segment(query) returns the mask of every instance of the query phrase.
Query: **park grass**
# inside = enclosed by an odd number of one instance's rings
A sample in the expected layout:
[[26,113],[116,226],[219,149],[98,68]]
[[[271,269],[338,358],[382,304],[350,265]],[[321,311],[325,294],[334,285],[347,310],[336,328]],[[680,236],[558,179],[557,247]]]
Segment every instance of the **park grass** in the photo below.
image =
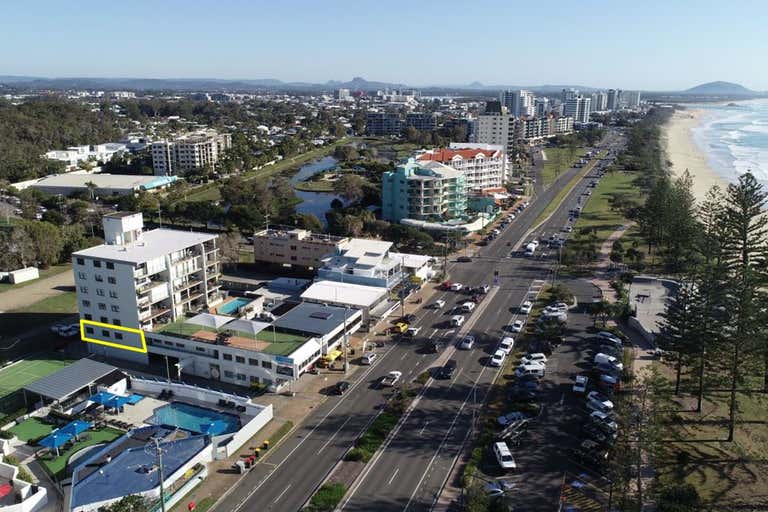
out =
[[38,418],[32,417],[20,423],[9,429],[19,440],[26,442],[32,439],[40,438],[51,433],[54,427],[51,425],[44,423]]
[[545,188],[552,184],[559,175],[572,167],[575,163],[586,149],[582,147],[575,148],[575,152],[569,148],[552,147],[554,148],[546,148],[543,150],[548,159],[543,162],[542,174],[541,175],[542,183]]
[[[708,392],[705,396],[701,413],[693,412],[693,397],[687,397],[673,401],[674,409],[669,410],[662,424],[662,439],[654,465],[659,483],[665,485],[684,483],[692,484],[698,491],[704,504],[703,510],[768,510],[768,467],[765,463],[768,458],[768,398],[762,393],[738,393],[738,418],[733,442],[727,442],[729,392]],[[661,363],[655,363],[655,367],[661,369],[661,373],[671,379],[674,372],[670,367]],[[757,389],[762,384],[758,379],[750,379],[748,388]]]
[[[636,178],[636,174],[629,172],[615,172],[604,175],[583,208],[581,216],[576,220],[573,228],[577,231],[588,228],[596,233],[599,245],[617,229],[628,222],[621,210],[612,209],[610,201],[614,196],[619,195],[625,197],[627,201],[633,201],[639,204],[644,200],[644,193],[634,182]],[[628,206],[625,201],[620,207]]]
[[39,270],[40,277],[37,279],[18,284],[0,283],[0,293],[11,291],[19,290],[25,287],[38,282],[43,279],[68,271],[71,271],[71,264],[63,264],[61,265],[55,265],[48,268]]
[[12,313],[34,313],[57,314],[69,314],[77,312],[77,297],[75,292],[64,292],[46,298],[25,307],[12,311]]
[[44,468],[47,473],[58,480],[62,479],[65,475],[66,466],[71,456],[84,448],[95,445],[105,443],[109,443],[124,434],[120,431],[109,427],[99,430],[90,430],[83,434],[81,434],[81,438],[87,434],[87,439],[81,440],[66,450],[60,451],[60,456],[46,456],[38,459],[38,463]]
[[533,226],[536,227],[543,222],[557,210],[565,199],[582,179],[591,171],[595,164],[596,160],[583,167],[581,171],[576,174],[559,192],[553,200],[545,208],[534,221]]
[[337,506],[343,498],[347,490],[344,484],[338,483],[326,483],[320,487],[312,497],[308,505],[305,510],[309,512],[332,512]]
[[328,180],[308,180],[304,181],[300,181],[293,186],[296,190],[309,192],[330,193],[334,192],[334,181]]

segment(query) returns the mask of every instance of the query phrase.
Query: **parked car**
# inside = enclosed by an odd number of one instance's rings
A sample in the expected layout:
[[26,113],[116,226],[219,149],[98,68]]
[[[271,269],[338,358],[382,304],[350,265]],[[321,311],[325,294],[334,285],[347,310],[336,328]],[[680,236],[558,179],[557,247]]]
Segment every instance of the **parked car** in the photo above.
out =
[[459,327],[464,323],[465,319],[465,317],[461,315],[454,315],[451,319],[450,324],[451,322],[451,326],[455,327]]
[[546,364],[548,358],[542,353],[527,353],[520,361],[521,365],[532,363],[537,363]]
[[509,470],[516,469],[516,464],[514,459],[506,443],[502,441],[493,443],[493,452],[499,465],[500,465],[503,470]]
[[586,423],[583,427],[583,432],[586,437],[604,445],[612,446],[617,437],[617,432],[607,432],[604,430],[591,423]]
[[510,327],[511,332],[520,333],[522,330],[524,325],[523,321],[519,320],[517,320],[513,322],[513,323]]
[[428,350],[433,353],[440,353],[445,347],[445,343],[441,340],[432,340],[428,345]]
[[459,283],[454,283],[450,284],[450,290],[453,291],[460,291],[464,287],[463,284]]
[[439,368],[437,373],[437,377],[441,379],[450,379],[452,376],[457,366],[457,362],[453,359],[449,359],[443,366]]
[[393,387],[398,383],[402,376],[402,372],[398,371],[391,371],[381,379],[381,385],[385,387]]
[[350,385],[350,383],[346,381],[339,381],[334,385],[333,389],[333,393],[337,395],[342,395],[349,389]]
[[367,352],[365,353],[364,353],[361,359],[361,364],[366,365],[371,365],[377,358],[377,354],[374,352]]
[[602,466],[608,461],[608,451],[595,441],[590,439],[586,439],[578,446],[571,450],[574,459],[585,462],[594,467],[600,468]]
[[391,332],[395,333],[400,334],[404,333],[409,327],[408,323],[399,322],[390,328]]
[[615,368],[619,371],[623,371],[623,364],[615,357],[607,354],[601,353],[595,354],[594,361],[593,361],[595,365],[607,364]]
[[503,337],[499,344],[498,349],[502,351],[507,355],[511,352],[514,346],[514,339],[511,337]]
[[473,335],[468,335],[463,338],[459,344],[459,348],[465,350],[471,350],[474,344],[475,339]]
[[472,261],[471,257],[467,256],[459,256],[457,259],[458,262],[467,263]]
[[66,325],[59,329],[58,334],[63,337],[68,338],[76,336],[80,334],[80,326],[77,322],[73,324]]
[[500,416],[497,419],[497,423],[504,427],[514,422],[523,420],[529,418],[525,413],[518,411],[513,411]]
[[573,387],[573,392],[578,393],[585,393],[587,388],[588,382],[588,377],[584,375],[577,375]]
[[494,354],[490,357],[490,365],[496,367],[501,367],[507,354],[501,350],[496,350]]
[[601,404],[603,408],[609,410],[613,410],[614,405],[610,399],[605,395],[597,391],[592,391],[588,393],[587,398],[588,401],[593,401]]
[[612,416],[606,413],[599,411],[593,411],[590,415],[590,421],[604,430],[608,432],[618,432],[618,426]]
[[484,487],[486,493],[490,498],[494,498],[504,496],[511,492],[516,486],[514,483],[504,480],[498,480],[496,481],[487,482]]
[[439,299],[433,303],[433,308],[436,309],[441,309],[445,306],[446,302],[445,300]]
[[527,315],[530,314],[533,306],[531,302],[529,301],[525,301],[520,307],[520,313]]
[[544,364],[534,363],[531,363],[519,366],[515,369],[515,376],[520,377],[528,375],[532,375],[538,377],[544,377],[546,370]]
[[416,321],[418,317],[414,314],[407,314],[402,317],[401,322],[410,324],[415,322]]

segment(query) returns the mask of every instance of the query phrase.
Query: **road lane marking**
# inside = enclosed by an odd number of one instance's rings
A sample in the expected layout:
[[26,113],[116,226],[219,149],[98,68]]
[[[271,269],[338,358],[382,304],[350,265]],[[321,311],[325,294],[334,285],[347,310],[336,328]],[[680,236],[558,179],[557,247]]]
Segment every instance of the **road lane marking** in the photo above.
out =
[[316,453],[318,455],[329,445],[334,438],[344,427],[352,418],[352,416],[349,416],[342,424],[329,438]]
[[391,485],[391,484],[398,473],[399,472],[399,468],[396,468],[394,472],[388,482],[387,485]]
[[428,337],[428,339],[431,339],[438,331],[438,330],[436,327],[435,330],[434,328],[432,332]]
[[424,431],[427,427],[429,425],[429,421],[425,421],[424,425],[423,426],[420,430],[418,435],[421,436],[423,435]]
[[288,484],[288,485],[276,498],[273,502],[273,504],[278,502],[282,497],[289,489],[292,485],[293,484]]
[[451,382],[448,388],[449,391],[452,387],[457,381],[463,370],[463,366],[462,368],[459,368],[459,370],[454,378]]

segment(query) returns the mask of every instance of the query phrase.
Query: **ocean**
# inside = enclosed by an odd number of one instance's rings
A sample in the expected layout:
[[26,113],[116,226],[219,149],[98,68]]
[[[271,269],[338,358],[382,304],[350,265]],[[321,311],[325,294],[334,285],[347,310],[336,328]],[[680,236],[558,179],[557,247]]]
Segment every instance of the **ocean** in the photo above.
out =
[[741,101],[730,104],[701,104],[690,107],[702,110],[700,125],[692,130],[694,141],[707,156],[708,162],[712,169],[728,182],[734,182],[738,176],[750,170],[761,183],[768,185],[768,99]]

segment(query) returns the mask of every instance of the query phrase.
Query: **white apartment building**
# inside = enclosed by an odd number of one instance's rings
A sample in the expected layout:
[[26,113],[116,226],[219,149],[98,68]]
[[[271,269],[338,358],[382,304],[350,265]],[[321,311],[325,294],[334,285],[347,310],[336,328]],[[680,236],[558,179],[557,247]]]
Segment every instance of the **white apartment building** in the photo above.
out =
[[622,97],[622,100],[625,100],[626,107],[630,109],[635,109],[639,108],[641,99],[641,91],[626,91]]
[[525,90],[509,90],[507,91],[503,91],[500,95],[500,101],[502,105],[507,107],[509,113],[516,116],[531,116],[535,114],[534,96],[533,92]]
[[591,96],[591,112],[603,112],[607,110],[608,102],[608,96],[606,92],[602,91],[595,92]]
[[618,89],[609,89],[607,93],[607,110],[619,110],[622,99],[622,90]]
[[552,109],[549,98],[545,97],[540,97],[534,99],[534,115],[538,117],[543,117],[550,113]]
[[484,189],[501,187],[507,179],[508,165],[507,156],[503,145],[499,145],[472,143],[451,143],[449,148],[441,148],[424,151],[416,155],[417,162],[435,161],[448,166],[464,174],[465,178],[465,190],[470,191],[478,191]]
[[107,163],[115,154],[126,152],[128,149],[127,145],[123,143],[110,143],[91,145],[71,146],[64,150],[54,150],[47,152],[44,156],[46,159],[64,162],[66,167],[64,171],[69,172],[74,170],[84,163],[89,162],[95,165]]
[[476,129],[476,142],[486,144],[502,146],[509,155],[515,144],[515,135],[514,116],[505,112],[503,108],[502,114],[485,114],[477,116]]
[[555,116],[516,118],[508,114],[495,115],[482,115],[478,117],[477,142],[482,143],[503,146],[508,154],[512,151],[517,140],[534,140],[572,132],[575,119],[571,116],[553,117]]
[[573,117],[576,123],[585,123],[589,122],[591,107],[591,98],[586,97],[579,95],[568,98],[564,103],[564,108],[563,115],[566,117]]
[[225,151],[231,148],[231,134],[225,133],[219,133],[214,130],[205,130],[183,135],[174,139],[153,142],[151,146],[154,174],[158,176],[168,176],[188,172],[208,166],[214,166]]
[[[143,232],[143,219],[141,213],[115,213],[103,217],[105,244],[72,253],[73,268],[80,318],[111,326],[145,330],[150,330],[183,317],[186,312],[207,308],[223,300],[219,293],[220,261],[217,245],[217,235],[164,229]],[[86,336],[100,341],[133,347],[141,347],[139,334],[105,326],[87,325],[84,330]],[[89,343],[89,347],[107,356],[147,363],[146,354]]]

